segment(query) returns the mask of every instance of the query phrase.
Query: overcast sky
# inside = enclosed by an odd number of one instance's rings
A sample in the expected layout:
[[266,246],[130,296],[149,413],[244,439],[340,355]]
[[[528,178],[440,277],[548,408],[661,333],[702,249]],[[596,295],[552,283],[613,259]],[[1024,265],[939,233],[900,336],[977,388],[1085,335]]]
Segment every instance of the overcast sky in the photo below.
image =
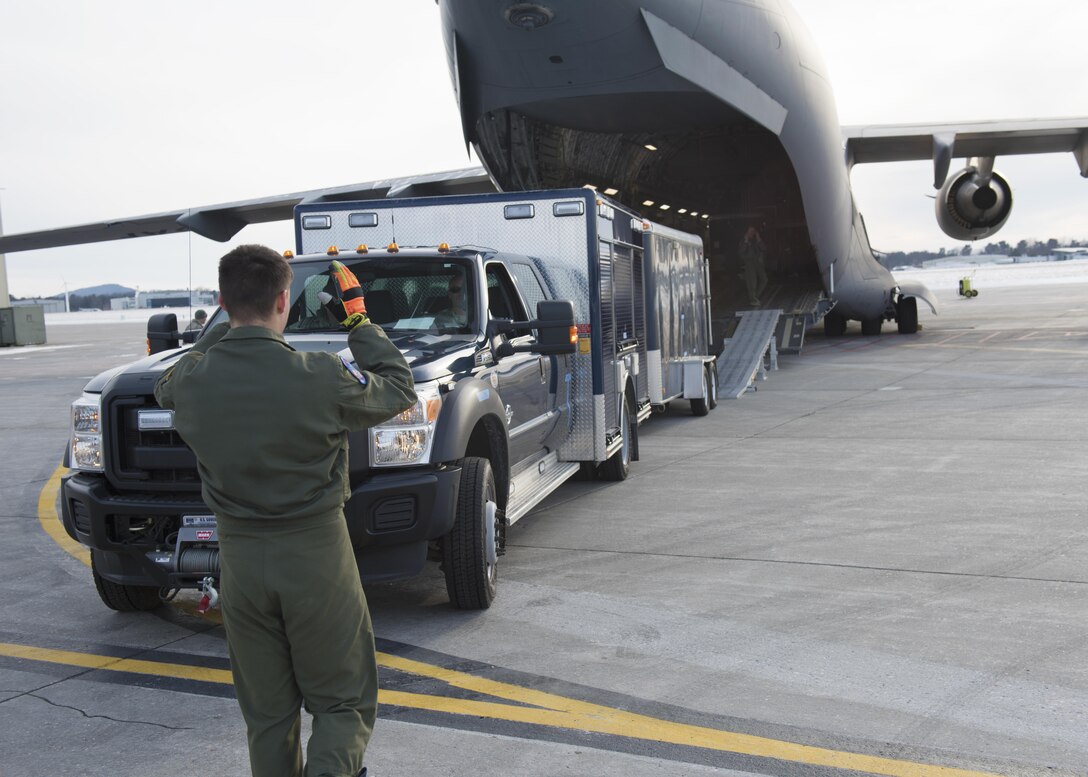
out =
[[[441,42],[434,0],[313,0],[309,3],[245,0],[221,3],[157,3],[144,0],[9,2],[0,3],[0,191],[4,232],[13,233],[478,164],[465,151]],[[827,59],[843,125],[1088,115],[1083,35],[1088,26],[1088,3],[1058,0],[796,0],[795,5]],[[9,290],[14,296],[46,295],[109,281],[147,289],[215,285],[217,259],[229,246],[186,234],[8,255]],[[1088,238],[1088,181],[1078,177],[1072,155],[999,158],[997,168],[1010,179],[1017,197],[1011,218],[997,239]],[[937,227],[932,212],[930,162],[855,167],[854,188],[875,248],[890,251],[955,246]],[[288,223],[246,228],[234,243],[257,241],[282,249],[292,247],[292,231]]]

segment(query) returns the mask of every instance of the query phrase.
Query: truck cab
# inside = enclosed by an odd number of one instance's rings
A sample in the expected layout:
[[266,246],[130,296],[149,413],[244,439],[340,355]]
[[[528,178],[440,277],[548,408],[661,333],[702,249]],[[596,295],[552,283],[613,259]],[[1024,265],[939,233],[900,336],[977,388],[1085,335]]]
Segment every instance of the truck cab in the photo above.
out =
[[[351,358],[344,331],[323,306],[323,296],[331,291],[330,262],[336,258],[352,270],[364,286],[369,317],[384,330],[411,365],[419,399],[416,406],[381,425],[350,436],[350,498],[344,509],[363,581],[374,582],[416,575],[429,557],[441,562],[453,604],[468,609],[486,608],[494,596],[497,558],[502,552],[511,485],[516,480],[527,496],[556,469],[555,451],[571,408],[555,386],[571,344],[571,305],[549,300],[528,258],[469,249],[391,247],[379,250],[336,251],[293,258],[292,305],[284,336],[296,350],[325,350]],[[91,547],[95,580],[104,601],[116,609],[150,609],[172,588],[197,587],[206,576],[219,577],[214,535],[203,534],[215,521],[201,500],[196,458],[155,403],[151,391],[159,375],[181,355],[176,319],[165,313],[149,321],[150,357],[92,382],[74,412],[99,414],[99,450],[90,449],[94,435],[74,434],[70,458],[75,471],[63,481],[62,519],[70,535]],[[227,311],[217,308],[204,331],[228,319]],[[546,319],[528,315],[533,302]],[[521,514],[529,508],[523,498],[517,506]]]

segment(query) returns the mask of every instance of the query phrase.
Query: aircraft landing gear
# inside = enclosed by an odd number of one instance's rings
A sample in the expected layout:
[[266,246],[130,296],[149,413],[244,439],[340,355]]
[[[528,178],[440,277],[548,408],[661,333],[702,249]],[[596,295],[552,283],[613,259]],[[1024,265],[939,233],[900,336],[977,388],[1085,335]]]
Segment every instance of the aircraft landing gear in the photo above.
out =
[[880,335],[883,321],[880,317],[872,319],[866,319],[861,321],[862,336],[875,336]]
[[845,334],[847,326],[847,319],[834,311],[830,311],[824,317],[824,329],[825,337],[832,338],[840,337]]
[[897,326],[899,334],[915,334],[918,330],[918,319],[917,298],[913,297],[901,297],[896,306],[897,310]]

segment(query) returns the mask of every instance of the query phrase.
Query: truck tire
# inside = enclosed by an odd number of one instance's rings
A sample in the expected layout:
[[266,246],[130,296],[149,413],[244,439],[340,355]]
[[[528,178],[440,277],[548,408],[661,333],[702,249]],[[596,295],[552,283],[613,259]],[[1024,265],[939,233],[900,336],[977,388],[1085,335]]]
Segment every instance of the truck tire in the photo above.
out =
[[709,399],[710,395],[709,378],[707,370],[703,368],[701,377],[703,397],[690,400],[692,414],[696,416],[707,416],[710,410],[710,403]]
[[[497,491],[490,463],[486,458],[466,457],[459,462],[462,470],[454,525],[444,537],[442,563],[448,595],[452,604],[458,609],[477,610],[487,609],[495,598],[497,575],[496,562],[501,526],[495,525],[489,537],[487,524],[488,517],[488,503],[495,504]],[[499,518],[493,513],[496,524]]]
[[579,470],[574,476],[574,481],[591,482],[596,480],[598,475],[598,468],[596,462],[592,461],[583,461],[579,463]]
[[717,374],[716,361],[711,361],[707,366],[709,392],[708,397],[708,406],[711,410],[717,407],[718,401],[718,378]]
[[626,479],[629,473],[632,449],[637,428],[632,421],[628,398],[625,393],[621,408],[620,429],[623,442],[620,448],[610,458],[600,465],[598,472],[601,479],[611,481],[621,481]]
[[163,604],[158,587],[127,585],[115,583],[103,577],[98,573],[92,552],[92,574],[98,594],[105,605],[111,609],[120,612],[150,611],[160,608]]

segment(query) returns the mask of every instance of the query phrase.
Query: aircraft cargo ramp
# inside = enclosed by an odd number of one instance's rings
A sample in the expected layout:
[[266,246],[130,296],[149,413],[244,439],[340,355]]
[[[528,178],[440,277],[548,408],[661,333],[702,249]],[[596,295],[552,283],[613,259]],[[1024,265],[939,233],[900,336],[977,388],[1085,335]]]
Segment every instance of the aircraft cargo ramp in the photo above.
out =
[[752,385],[757,378],[765,375],[765,355],[769,354],[772,369],[777,369],[777,351],[775,343],[775,331],[783,311],[779,309],[743,311],[737,314],[739,320],[730,337],[726,339],[724,348],[718,359],[718,398],[737,399]]
[[722,352],[718,358],[718,394],[720,398],[738,398],[759,379],[765,378],[767,366],[777,370],[777,353],[800,354],[803,344],[805,331],[822,319],[832,305],[820,290],[804,286],[788,287],[784,285],[774,288],[768,298],[768,306],[761,309],[736,311],[730,319],[719,322],[724,335]]

